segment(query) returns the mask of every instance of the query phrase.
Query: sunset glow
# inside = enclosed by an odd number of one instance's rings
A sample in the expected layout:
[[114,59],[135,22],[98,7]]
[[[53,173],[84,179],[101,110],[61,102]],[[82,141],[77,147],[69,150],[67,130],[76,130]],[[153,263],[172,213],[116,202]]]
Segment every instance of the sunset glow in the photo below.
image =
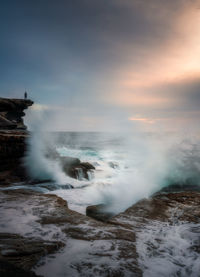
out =
[[[156,0],[149,1],[139,0],[124,0],[110,1],[109,5],[104,1],[83,0],[78,7],[70,1],[64,2],[57,6],[52,0],[47,12],[45,3],[40,3],[40,9],[36,8],[32,0],[31,8],[26,2],[21,10],[18,4],[14,4],[11,14],[9,5],[4,8],[9,16],[5,17],[3,11],[1,18],[2,22],[1,26],[6,26],[2,36],[2,76],[7,76],[0,85],[3,96],[10,96],[19,97],[19,93],[26,88],[37,105],[34,109],[46,110],[56,113],[56,117],[67,119],[57,128],[75,130],[80,128],[84,130],[121,128],[125,121],[129,129],[130,118],[135,118],[134,114],[141,114],[140,118],[145,120],[134,120],[142,124],[149,124],[153,117],[155,127],[160,122],[164,122],[166,129],[170,129],[173,122],[184,116],[184,120],[179,121],[183,125],[190,120],[193,126],[198,117],[190,118],[189,114],[199,114],[200,70],[200,0],[191,1],[187,0],[162,1]],[[63,114],[68,110],[73,121]],[[29,14],[29,9],[33,9],[33,14]]]

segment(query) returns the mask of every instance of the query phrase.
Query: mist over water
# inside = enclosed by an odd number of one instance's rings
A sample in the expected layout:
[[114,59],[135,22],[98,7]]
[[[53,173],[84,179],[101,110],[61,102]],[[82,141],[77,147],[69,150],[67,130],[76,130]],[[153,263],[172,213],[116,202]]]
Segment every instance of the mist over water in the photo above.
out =
[[[33,131],[29,141],[29,146],[25,160],[29,173],[33,178],[44,179],[52,179],[58,186],[58,190],[53,192],[67,200],[71,208],[83,213],[87,205],[103,203],[108,204],[108,209],[114,213],[121,212],[142,198],[147,197],[164,187],[173,184],[199,184],[200,166],[200,146],[198,137],[185,137],[172,133],[161,134],[140,132],[118,133],[78,132],[48,132],[41,128],[41,124],[36,124],[32,126]],[[95,166],[96,170],[92,173],[89,181],[84,179],[76,180],[69,177],[63,172],[58,160],[51,158],[51,154],[55,150],[62,156],[74,157],[78,158],[83,162],[89,162]],[[58,185],[68,184],[72,185],[75,189],[64,190]]]

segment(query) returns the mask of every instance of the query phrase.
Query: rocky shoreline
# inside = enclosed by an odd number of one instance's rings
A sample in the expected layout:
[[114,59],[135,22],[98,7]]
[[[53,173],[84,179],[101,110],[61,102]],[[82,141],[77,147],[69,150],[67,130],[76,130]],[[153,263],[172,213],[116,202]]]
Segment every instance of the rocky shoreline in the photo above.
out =
[[[62,249],[69,256],[74,244],[84,242],[84,255],[76,249],[75,257],[71,262],[73,270],[69,267],[70,276],[92,276],[93,273],[97,276],[142,276],[142,270],[145,265],[142,265],[138,255],[137,246],[138,240],[145,230],[149,231],[158,226],[162,226],[162,232],[167,236],[168,229],[186,224],[194,224],[198,230],[200,226],[200,192],[185,192],[158,194],[149,199],[145,199],[140,201],[122,213],[109,219],[105,222],[96,220],[87,216],[78,213],[69,209],[66,201],[56,195],[44,194],[24,189],[0,191],[0,206],[2,222],[1,221],[0,245],[0,261],[9,263],[23,270],[30,270],[40,261],[43,256]],[[190,245],[192,253],[198,257],[200,249],[199,239],[197,237]],[[155,251],[155,247],[152,239],[147,241],[149,256],[153,256]],[[154,240],[160,240],[159,234]],[[98,245],[101,241],[101,247]],[[96,259],[98,256],[98,263]]]
[[[87,215],[83,215],[68,208],[67,202],[58,196],[35,191],[30,187],[42,182],[38,180],[32,180],[27,174],[21,162],[26,150],[26,140],[30,135],[25,127],[19,129],[23,121],[18,117],[24,115],[22,110],[28,107],[33,102],[28,100],[5,100],[0,98],[0,116],[6,118],[0,129],[0,271],[0,275],[8,277],[29,276],[58,276],[59,270],[55,264],[61,265],[65,261],[64,267],[69,276],[103,276],[107,277],[130,276],[148,276],[150,271],[151,276],[169,276],[163,273],[164,268],[152,273],[149,263],[158,259],[177,265],[177,276],[185,276],[186,272],[191,273],[193,269],[191,264],[198,266],[200,251],[200,194],[199,187],[187,187],[177,186],[165,189],[147,199],[143,199],[118,215],[109,214],[104,205],[87,207]],[[88,163],[83,163],[78,159],[60,158],[64,170],[70,177],[77,178],[81,168],[83,178],[89,178],[88,171],[96,169]],[[189,253],[191,261],[190,266],[185,262],[189,256],[183,253],[177,239],[183,239],[185,247],[184,251]],[[175,248],[184,258],[178,261],[173,256]],[[17,115],[18,124],[9,123],[5,120],[15,121],[13,114]],[[170,235],[173,231],[177,242],[173,245]],[[54,158],[58,158],[57,153],[53,153]],[[179,229],[178,234],[173,230]],[[8,125],[5,130],[5,121]],[[19,186],[23,183],[23,187]]]

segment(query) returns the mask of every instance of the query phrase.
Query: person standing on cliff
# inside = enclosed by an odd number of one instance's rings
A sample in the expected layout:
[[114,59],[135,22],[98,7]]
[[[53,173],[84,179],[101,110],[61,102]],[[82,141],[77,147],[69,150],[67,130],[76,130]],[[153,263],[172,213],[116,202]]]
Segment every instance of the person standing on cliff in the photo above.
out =
[[25,91],[24,95],[24,99],[27,99],[27,92]]

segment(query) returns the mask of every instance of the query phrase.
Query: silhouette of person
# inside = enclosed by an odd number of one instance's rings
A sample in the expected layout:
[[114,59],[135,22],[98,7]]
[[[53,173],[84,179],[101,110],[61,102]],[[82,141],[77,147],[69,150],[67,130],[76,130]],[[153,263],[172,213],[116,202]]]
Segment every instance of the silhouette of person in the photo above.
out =
[[25,91],[24,95],[24,99],[27,99],[27,92]]

